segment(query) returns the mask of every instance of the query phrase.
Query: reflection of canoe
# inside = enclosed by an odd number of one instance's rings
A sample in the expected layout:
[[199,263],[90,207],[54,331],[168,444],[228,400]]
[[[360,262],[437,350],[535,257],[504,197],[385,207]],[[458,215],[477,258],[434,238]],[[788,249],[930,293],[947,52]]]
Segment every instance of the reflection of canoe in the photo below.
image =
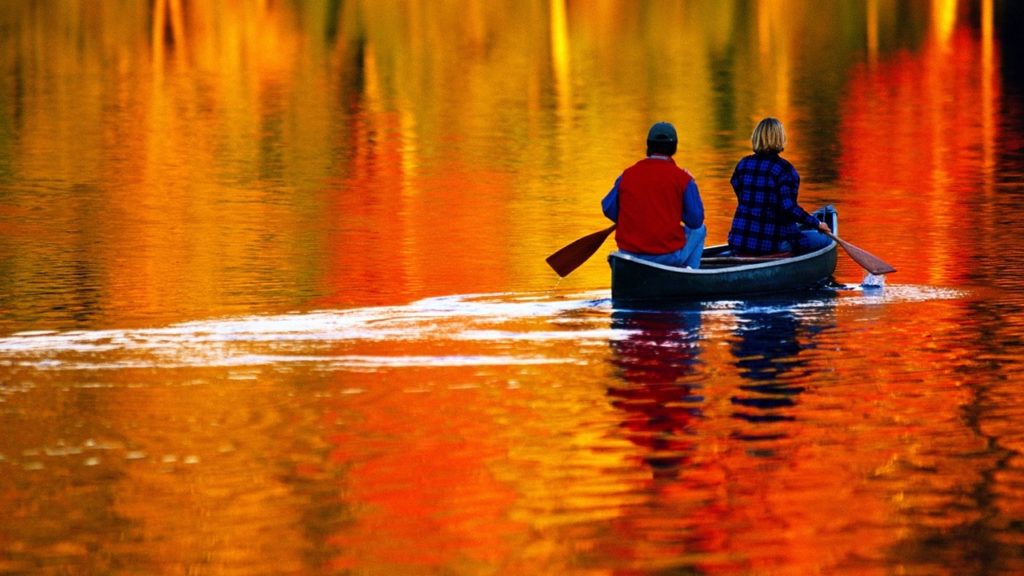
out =
[[[833,241],[826,247],[814,252],[793,257],[761,257],[747,258],[734,256],[727,245],[709,247],[704,251],[701,269],[684,269],[657,264],[616,251],[608,256],[612,274],[612,298],[624,300],[671,300],[714,299],[719,297],[791,291],[816,287],[828,283],[835,269],[837,260],[837,244]],[[838,220],[836,212],[829,206],[814,213],[818,218],[828,222],[834,233],[838,234]]]

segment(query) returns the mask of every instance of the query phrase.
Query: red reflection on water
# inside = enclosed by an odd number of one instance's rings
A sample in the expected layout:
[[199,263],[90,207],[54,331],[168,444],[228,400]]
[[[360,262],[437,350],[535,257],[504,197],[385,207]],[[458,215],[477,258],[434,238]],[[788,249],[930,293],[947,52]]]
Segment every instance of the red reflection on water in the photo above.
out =
[[353,414],[344,401],[325,415],[329,421],[341,415],[356,422],[328,438],[331,461],[346,468],[341,493],[354,507],[355,521],[343,531],[328,537],[328,544],[340,552],[329,564],[336,569],[396,566],[430,568],[463,565],[490,565],[510,555],[511,536],[522,531],[522,526],[510,519],[508,512],[519,496],[494,476],[493,465],[506,457],[509,448],[503,440],[502,427],[485,413],[489,401],[484,390],[464,388],[448,389],[423,385],[424,376],[412,370],[387,374],[392,391],[375,398],[372,406]]
[[[878,62],[873,52],[868,62],[853,69],[842,105],[840,175],[851,192],[844,224],[859,245],[885,250],[886,259],[896,260],[900,282],[923,282],[935,284],[962,284],[974,242],[956,242],[957,235],[967,233],[968,221],[985,216],[970,212],[971,197],[992,192],[994,148],[998,136],[996,119],[1001,93],[998,75],[992,72],[998,65],[989,19],[982,23],[983,33],[980,38],[957,11],[955,2],[933,7],[932,27],[925,46],[915,52],[901,50]],[[914,215],[912,226],[902,225],[908,213]],[[984,18],[992,19],[991,10],[983,11]]]

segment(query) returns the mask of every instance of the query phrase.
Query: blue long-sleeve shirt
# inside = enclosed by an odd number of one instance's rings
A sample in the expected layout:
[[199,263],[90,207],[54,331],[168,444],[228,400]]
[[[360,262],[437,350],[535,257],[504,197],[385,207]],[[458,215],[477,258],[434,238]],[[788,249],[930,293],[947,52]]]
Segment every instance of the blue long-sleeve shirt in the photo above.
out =
[[738,163],[730,180],[738,201],[727,243],[735,249],[756,254],[777,252],[781,250],[783,241],[793,241],[800,233],[799,225],[804,224],[812,228],[817,228],[818,220],[803,209],[798,203],[799,175],[791,163],[775,153],[761,153],[745,156]]

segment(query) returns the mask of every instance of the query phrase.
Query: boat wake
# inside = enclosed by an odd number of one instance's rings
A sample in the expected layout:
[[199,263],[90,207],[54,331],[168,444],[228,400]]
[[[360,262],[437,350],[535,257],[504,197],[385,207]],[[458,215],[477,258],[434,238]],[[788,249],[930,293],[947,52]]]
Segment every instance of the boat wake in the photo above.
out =
[[964,297],[964,291],[929,287],[893,285],[880,290],[865,290],[853,285],[823,296],[716,301],[675,306],[671,308],[620,307],[609,299],[607,291],[572,293],[512,293],[457,295],[424,299],[407,305],[317,311],[265,316],[246,316],[185,322],[164,327],[57,332],[46,331],[20,332],[0,339],[0,366],[39,370],[102,370],[170,368],[311,365],[324,370],[368,370],[404,367],[511,365],[579,363],[578,357],[566,357],[524,343],[540,345],[571,341],[579,345],[600,345],[630,336],[630,329],[610,323],[610,317],[621,313],[640,314],[652,311],[662,314],[699,315],[705,327],[728,322],[738,311],[814,315],[824,308],[887,305]]

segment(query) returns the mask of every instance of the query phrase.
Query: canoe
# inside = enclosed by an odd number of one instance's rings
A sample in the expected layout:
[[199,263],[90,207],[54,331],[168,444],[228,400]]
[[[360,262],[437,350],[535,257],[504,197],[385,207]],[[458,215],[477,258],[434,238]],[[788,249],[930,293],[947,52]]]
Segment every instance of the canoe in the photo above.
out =
[[[705,248],[700,269],[679,268],[655,263],[618,251],[611,253],[608,258],[612,275],[612,299],[620,300],[706,300],[719,298],[795,291],[820,287],[830,282],[837,264],[837,243],[833,241],[827,246],[814,252],[790,257],[744,257],[733,255],[728,245],[719,245]],[[838,215],[831,206],[825,206],[814,213],[819,219],[828,223],[834,234],[838,235]]]

